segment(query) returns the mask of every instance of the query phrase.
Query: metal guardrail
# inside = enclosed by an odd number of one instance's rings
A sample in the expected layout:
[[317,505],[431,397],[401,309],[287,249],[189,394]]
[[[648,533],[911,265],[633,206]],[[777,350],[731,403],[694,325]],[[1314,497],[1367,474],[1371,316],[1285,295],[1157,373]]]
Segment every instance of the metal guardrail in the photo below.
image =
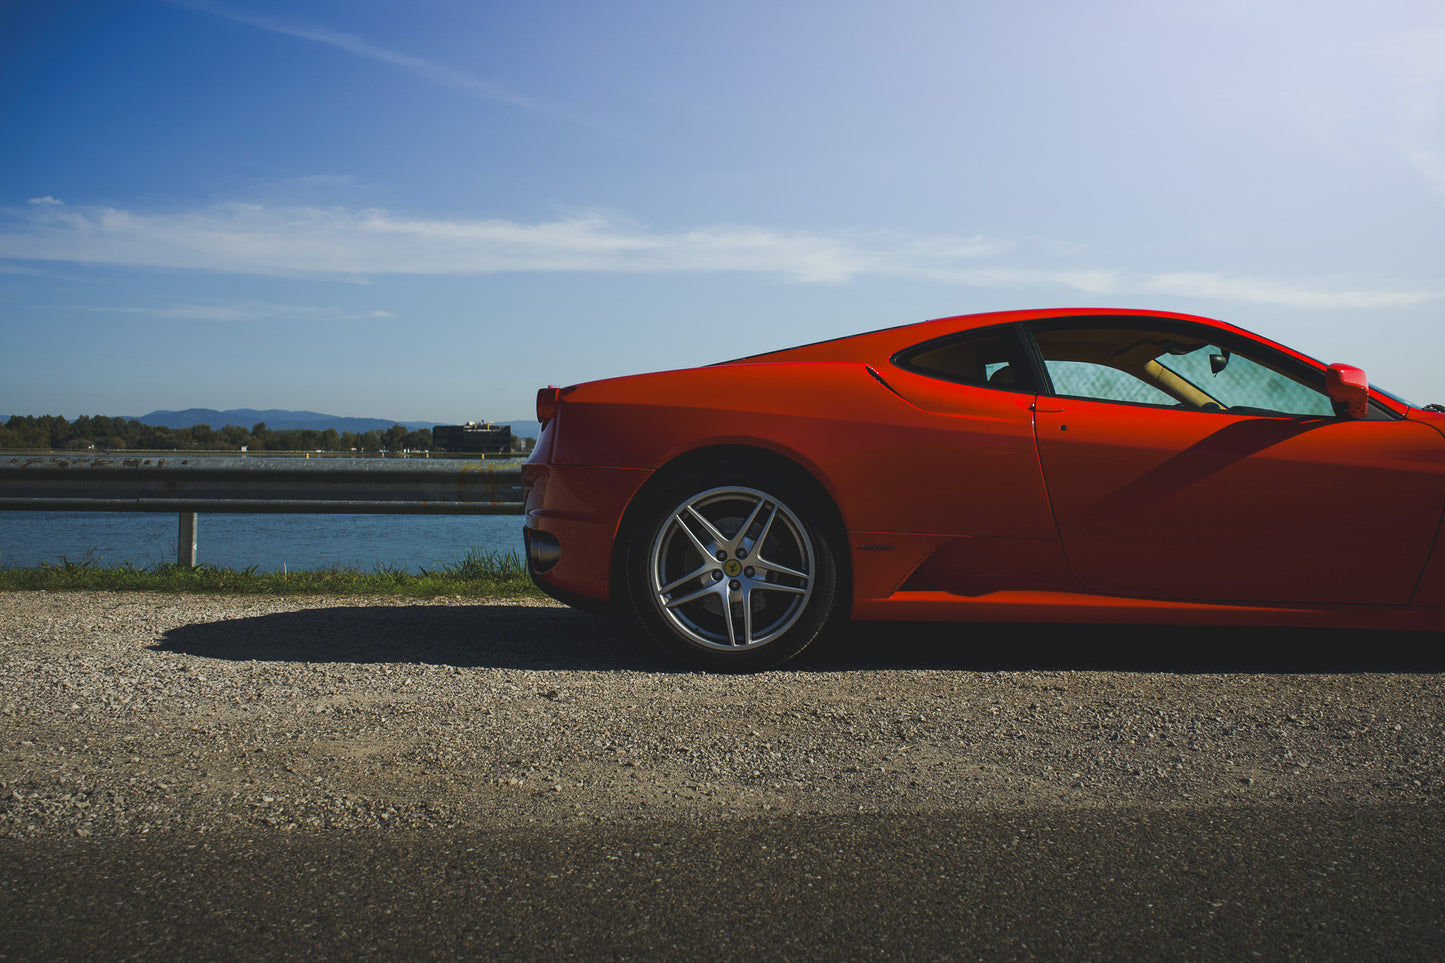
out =
[[0,510],[177,512],[180,516],[178,562],[194,566],[196,514],[203,512],[236,513],[439,514],[522,514],[521,467],[517,464],[496,465],[474,460],[426,459],[279,459],[216,457],[32,456],[0,457]]
[[0,459],[0,509],[66,511],[463,514],[521,514],[521,467],[474,461],[375,459],[272,459],[213,457],[116,457],[20,456]]

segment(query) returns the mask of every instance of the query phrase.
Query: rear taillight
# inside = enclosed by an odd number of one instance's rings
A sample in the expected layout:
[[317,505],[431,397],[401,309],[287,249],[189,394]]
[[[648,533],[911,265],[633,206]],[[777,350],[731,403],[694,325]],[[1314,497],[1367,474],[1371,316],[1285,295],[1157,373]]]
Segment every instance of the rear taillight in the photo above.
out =
[[561,389],[555,386],[549,386],[538,390],[536,397],[536,414],[538,420],[544,428],[554,418],[561,394]]

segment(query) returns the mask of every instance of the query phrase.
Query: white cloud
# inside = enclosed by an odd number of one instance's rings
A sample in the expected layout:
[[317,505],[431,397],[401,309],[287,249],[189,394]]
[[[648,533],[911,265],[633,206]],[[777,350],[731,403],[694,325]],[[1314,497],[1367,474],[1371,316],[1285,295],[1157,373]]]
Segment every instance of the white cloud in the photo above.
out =
[[242,12],[205,0],[170,0],[174,5],[196,10],[269,32],[311,41],[344,51],[355,56],[398,67],[437,85],[469,95],[529,109],[539,109],[539,105],[530,98],[479,78],[472,74],[381,46],[358,36],[329,30],[325,28]]
[[917,271],[919,277],[946,283],[955,283],[978,287],[1018,287],[1038,285],[1059,286],[1090,295],[1106,295],[1126,290],[1129,286],[1118,271],[1104,269],[1052,269],[997,267],[922,270]]
[[1445,297],[1445,289],[1396,289],[1380,286],[1368,288],[1340,288],[1338,281],[1328,279],[1306,282],[1200,272],[1157,273],[1144,278],[1138,286],[1141,291],[1168,295],[1275,305],[1298,308],[1337,309],[1375,309],[1411,306]]
[[528,224],[498,219],[472,220],[405,217],[374,209],[270,208],[252,204],[233,204],[176,213],[150,214],[110,208],[72,206],[8,211],[10,224],[0,226],[0,257],[205,270],[268,275],[463,275],[518,271],[535,272],[590,271],[631,273],[702,272],[755,272],[779,274],[798,281],[837,282],[864,275],[916,277],[997,251],[998,246],[980,238],[907,238],[886,234],[822,234],[739,227],[710,227],[676,233],[650,232],[594,214]]
[[64,202],[51,196],[47,195],[46,196],[30,198],[27,202],[32,205],[52,205],[56,206],[63,205]]
[[7,263],[0,260],[0,274],[9,275],[52,276],[50,272],[37,268],[25,265]]
[[[234,204],[170,213],[143,213],[111,208],[42,204],[0,212],[0,258],[355,280],[370,275],[478,275],[503,272],[734,273],[772,274],[794,282],[837,283],[866,278],[888,278],[995,288],[1054,286],[1094,297],[1141,293],[1310,308],[1383,308],[1408,306],[1445,297],[1440,285],[1406,286],[1330,278],[1286,279],[1202,272],[1135,273],[1099,266],[1036,267],[1011,243],[974,236],[925,236],[888,232],[811,232],[740,226],[714,226],[676,232],[656,232],[595,213],[532,224],[496,219],[411,218],[377,209],[287,208]],[[205,306],[182,306],[190,317],[207,317]]]
[[305,322],[379,320],[396,318],[395,314],[384,310],[350,311],[334,306],[303,306],[258,302],[242,302],[233,304],[182,304],[165,307],[152,307],[138,306],[88,307],[84,309],[97,312],[136,315],[168,320],[191,320],[207,322],[244,322],[274,320]]

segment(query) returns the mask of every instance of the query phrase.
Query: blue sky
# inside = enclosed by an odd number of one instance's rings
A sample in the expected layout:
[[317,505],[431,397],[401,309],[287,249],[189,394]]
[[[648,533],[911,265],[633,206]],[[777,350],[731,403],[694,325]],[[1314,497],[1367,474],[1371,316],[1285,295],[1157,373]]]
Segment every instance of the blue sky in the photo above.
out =
[[1009,307],[1108,306],[1180,310],[1226,319],[1326,359],[1363,365],[1374,381],[1421,403],[1445,399],[1438,373],[1445,333],[1445,8],[1436,1],[948,2],[488,2],[484,0],[8,0],[0,19],[0,414],[141,414],[154,409],[274,407],[406,420],[529,419],[536,387],[712,361],[925,318]]

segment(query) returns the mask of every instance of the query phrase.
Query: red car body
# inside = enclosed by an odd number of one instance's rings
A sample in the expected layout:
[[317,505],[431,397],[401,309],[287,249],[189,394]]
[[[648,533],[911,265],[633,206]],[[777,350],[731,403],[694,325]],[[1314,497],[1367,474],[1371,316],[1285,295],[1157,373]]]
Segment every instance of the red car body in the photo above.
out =
[[[654,636],[681,655],[715,668],[757,668],[794,654],[830,619],[1188,623],[1445,629],[1445,550],[1437,548],[1445,499],[1445,418],[1370,388],[1356,367],[1330,366],[1223,322],[1164,312],[1062,309],[951,317],[695,368],[609,379],[539,392],[540,439],[524,471],[528,557],[536,584],[556,597],[585,607],[638,613]],[[757,536],[789,559],[728,594],[722,585],[739,563],[707,560],[749,546]],[[743,623],[790,614],[802,622],[759,644],[767,627]],[[709,597],[710,611],[681,616],[694,592]],[[800,614],[794,595],[825,612]],[[755,498],[758,522],[744,518]],[[780,526],[759,535],[765,517]],[[729,530],[751,523],[748,538]]]

